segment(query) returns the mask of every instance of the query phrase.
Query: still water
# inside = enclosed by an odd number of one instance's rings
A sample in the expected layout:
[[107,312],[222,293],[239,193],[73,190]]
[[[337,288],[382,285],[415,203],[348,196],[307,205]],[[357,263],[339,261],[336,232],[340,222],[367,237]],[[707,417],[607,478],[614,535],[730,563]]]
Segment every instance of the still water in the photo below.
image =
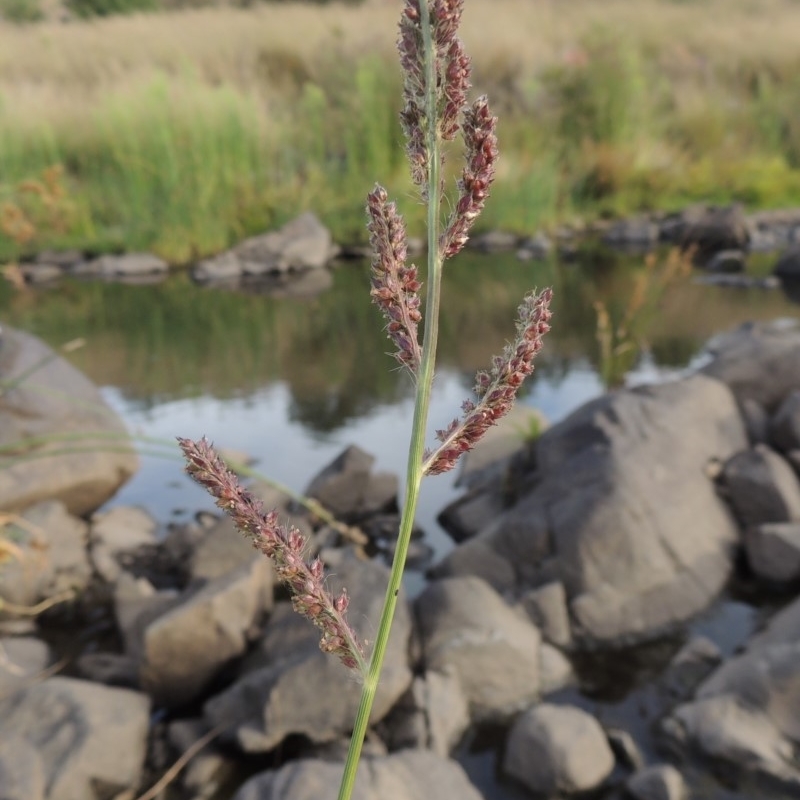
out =
[[[172,443],[175,436],[208,437],[221,447],[244,451],[256,460],[255,469],[301,492],[316,473],[350,443],[375,455],[377,469],[403,474],[413,406],[411,382],[390,357],[380,317],[368,298],[368,264],[348,261],[335,270],[333,288],[317,297],[300,299],[198,287],[181,274],[149,286],[71,282],[46,290],[16,292],[9,286],[0,286],[0,320],[38,335],[54,347],[81,336],[88,344],[68,357],[101,388],[104,396],[137,435],[164,440],[168,445],[142,445],[142,468],[109,504],[142,505],[163,524],[190,518],[197,510],[211,507],[207,496],[184,477]],[[747,320],[797,315],[799,309],[779,290],[720,288],[695,283],[692,276],[669,266],[666,254],[645,266],[642,257],[624,257],[607,251],[587,250],[574,262],[520,262],[511,254],[488,256],[465,253],[449,266],[444,279],[439,364],[431,409],[430,430],[447,425],[470,392],[475,371],[486,366],[512,334],[516,305],[528,289],[552,285],[555,293],[553,325],[535,372],[524,387],[521,400],[555,422],[611,385],[659,380],[679,372],[699,357],[704,342],[712,335]],[[436,515],[457,493],[454,473],[425,480],[418,519],[438,557],[451,543],[435,522]],[[607,312],[609,325],[599,332],[597,316]],[[410,590],[421,584],[412,578]]]

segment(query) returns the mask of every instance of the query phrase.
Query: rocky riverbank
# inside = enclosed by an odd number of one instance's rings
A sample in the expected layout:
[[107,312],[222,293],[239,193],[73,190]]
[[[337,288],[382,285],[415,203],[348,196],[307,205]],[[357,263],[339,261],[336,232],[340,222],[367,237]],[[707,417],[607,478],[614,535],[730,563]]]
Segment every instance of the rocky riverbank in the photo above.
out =
[[[783,285],[797,295],[800,282],[800,208],[747,213],[739,206],[721,208],[699,204],[673,214],[654,214],[613,221],[601,220],[588,224],[564,225],[526,237],[499,230],[476,235],[469,246],[481,252],[515,251],[520,260],[557,258],[573,260],[581,247],[593,241],[623,252],[644,253],[663,246],[674,246],[691,255],[702,281],[723,286],[773,288]],[[258,290],[276,295],[307,296],[323,292],[333,284],[329,268],[343,259],[369,257],[368,249],[358,245],[336,245],[330,233],[312,213],[303,214],[277,230],[249,238],[230,250],[190,266],[190,274],[195,282],[216,288]],[[14,273],[21,284],[51,285],[66,277],[132,283],[154,283],[165,279],[170,269],[168,263],[148,252],[91,257],[77,251],[40,253],[34,260],[19,265]],[[750,254],[775,254],[772,272],[769,276],[748,274]],[[422,250],[422,241],[409,241],[410,252]]]
[[[468,459],[463,475],[464,495],[441,516],[459,544],[433,568],[419,597],[402,597],[370,732],[360,798],[501,798],[594,792],[606,798],[744,797],[800,795],[798,710],[800,601],[800,323],[785,321],[741,327],[710,341],[704,367],[669,383],[617,391],[590,402],[527,444],[511,447],[502,434]],[[10,547],[0,566],[0,784],[9,800],[99,800],[142,793],[192,742],[208,737],[174,784],[179,797],[294,800],[334,798],[360,689],[340,664],[317,650],[315,630],[292,612],[269,566],[225,520],[203,513],[191,524],[163,526],[141,509],[121,507],[92,513],[110,490],[107,484],[89,500],[77,461],[64,468],[74,482],[18,500],[12,490],[0,504],[18,514],[4,529]],[[257,495],[292,519],[330,568],[331,588],[348,587],[352,620],[368,640],[376,628],[397,516],[397,477],[374,471],[372,457],[352,447],[319,473],[306,491],[364,534],[355,541],[265,485],[254,484]],[[658,667],[638,677],[647,719],[610,723],[583,700],[596,690],[596,664],[631,659],[632,647],[669,645]],[[726,585],[744,580],[771,610],[737,653],[691,631],[693,620],[724,602]],[[27,360],[20,355],[35,339],[3,331],[0,410],[9,424],[43,425],[51,411],[25,399]],[[489,726],[500,741],[496,780],[478,790],[467,776],[462,745]],[[35,374],[43,386],[66,378],[65,364],[47,352]],[[13,612],[69,592],[73,598],[33,618]],[[114,473],[120,481],[131,467],[124,459]],[[425,556],[424,537],[414,541],[421,564]],[[40,485],[34,470],[19,485]],[[63,455],[22,463],[47,465]]]

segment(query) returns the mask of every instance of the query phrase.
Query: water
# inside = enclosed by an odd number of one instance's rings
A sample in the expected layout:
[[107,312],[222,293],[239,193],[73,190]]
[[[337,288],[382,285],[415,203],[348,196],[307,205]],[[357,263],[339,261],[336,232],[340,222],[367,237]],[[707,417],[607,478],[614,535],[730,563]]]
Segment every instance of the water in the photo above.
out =
[[[354,443],[376,456],[376,469],[403,475],[413,407],[412,384],[389,357],[380,317],[369,303],[367,265],[353,262],[337,268],[333,288],[317,298],[302,300],[200,288],[180,274],[152,287],[70,282],[51,290],[19,293],[0,285],[0,321],[37,334],[54,347],[80,336],[88,345],[68,357],[100,387],[104,397],[136,434],[168,443],[142,446],[142,467],[107,505],[143,505],[163,526],[213,507],[208,496],[185,477],[173,443],[175,436],[208,437],[219,446],[249,453],[257,469],[301,493],[314,475],[346,447]],[[675,276],[661,287],[657,266],[648,281],[641,259],[594,251],[575,263],[520,263],[512,256],[464,255],[449,267],[445,278],[439,365],[431,408],[431,429],[448,424],[469,392],[475,371],[485,366],[513,332],[514,310],[527,289],[552,284],[555,292],[554,323],[534,374],[522,391],[521,402],[537,408],[553,423],[612,385],[658,381],[681,373],[702,358],[702,344],[712,335],[748,320],[798,316],[798,307],[780,291],[730,289],[694,284],[689,276]],[[567,690],[554,701],[582,704],[606,724],[629,728],[643,742],[649,756],[656,756],[651,734],[662,705],[651,679],[666,663],[680,642],[667,641],[605,665],[598,660],[586,665],[583,691]],[[495,800],[515,800],[523,794],[495,777],[504,731],[485,731],[464,744],[458,755],[474,782]],[[731,597],[695,622],[694,631],[711,637],[728,656],[756,626],[758,613],[752,604]],[[458,493],[455,472],[424,481],[417,519],[438,559],[453,546],[435,517]],[[597,325],[597,301],[609,312],[613,329],[627,328],[628,334],[603,351]],[[425,582],[420,573],[408,575],[407,588],[414,595]],[[712,785],[707,797],[735,797]],[[619,664],[631,667],[625,675],[618,673]]]

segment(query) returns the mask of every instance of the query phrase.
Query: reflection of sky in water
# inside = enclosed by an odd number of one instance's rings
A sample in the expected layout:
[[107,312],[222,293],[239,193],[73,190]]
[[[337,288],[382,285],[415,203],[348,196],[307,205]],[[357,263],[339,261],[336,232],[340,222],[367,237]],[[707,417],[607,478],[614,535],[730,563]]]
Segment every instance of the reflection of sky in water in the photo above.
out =
[[[351,443],[376,456],[376,469],[404,476],[413,405],[412,399],[378,407],[360,419],[352,420],[329,434],[321,434],[291,419],[291,398],[285,383],[277,383],[245,397],[223,400],[207,397],[158,403],[145,409],[113,387],[104,389],[104,397],[123,417],[136,434],[171,440],[177,435],[195,438],[205,435],[221,447],[244,451],[257,459],[256,469],[301,493],[315,474]],[[179,461],[144,455],[139,473],[111,500],[111,505],[142,505],[161,522],[186,520],[198,510],[214,508],[210,498],[182,473]],[[587,400],[596,396],[603,390],[597,375],[587,363],[576,362],[566,375],[555,380],[540,375],[522,401],[541,410],[550,421],[558,421]],[[440,557],[452,544],[434,520],[443,507],[457,496],[456,472],[424,480],[416,521],[428,534],[428,540]],[[452,371],[438,374],[431,406],[429,430],[445,426],[456,414],[465,395],[465,377]],[[657,368],[645,365],[638,377],[645,380],[659,377]]]

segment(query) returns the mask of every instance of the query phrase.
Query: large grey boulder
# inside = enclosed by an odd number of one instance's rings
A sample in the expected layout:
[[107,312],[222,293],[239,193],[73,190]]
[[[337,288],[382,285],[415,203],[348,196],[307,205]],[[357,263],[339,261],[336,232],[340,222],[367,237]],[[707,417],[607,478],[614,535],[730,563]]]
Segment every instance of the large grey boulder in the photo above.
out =
[[663,724],[664,732],[673,744],[683,749],[698,750],[706,756],[728,762],[735,768],[780,781],[794,791],[800,790],[800,767],[795,757],[800,740],[800,600],[796,600],[772,619],[764,631],[751,639],[744,652],[727,661],[699,686],[693,701],[678,706]]
[[507,740],[502,771],[518,780],[535,793],[547,795],[588,791],[597,787],[611,774],[615,763],[613,753],[602,728],[595,718],[578,708],[543,703],[532,708],[519,716],[512,727]]
[[[352,729],[362,689],[354,675],[334,656],[322,653],[319,648],[319,632],[310,622],[294,613],[287,602],[276,605],[256,650],[244,662],[239,680],[204,705],[205,717],[211,725],[227,723],[238,746],[246,752],[269,751],[290,734],[301,734],[318,743],[333,741]],[[362,561],[351,551],[344,551],[337,563],[331,564],[327,584],[331,592],[346,588],[351,599],[347,618],[363,638],[372,637],[377,629],[388,578],[388,570],[377,562]],[[383,718],[409,687],[413,676],[409,666],[408,649],[411,630],[411,617],[406,598],[400,597],[387,651],[384,669],[378,687],[371,721],[376,722]]]
[[137,788],[141,780],[147,744],[150,704],[145,695],[123,689],[114,689],[70,678],[54,677],[0,701],[0,752],[6,758],[36,760],[30,753],[31,747],[40,758],[45,780],[45,800],[105,800],[123,790]]
[[660,764],[644,768],[636,772],[626,783],[626,789],[629,795],[637,800],[685,800],[688,796],[688,789],[680,772],[673,766],[666,764]]
[[0,598],[19,605],[30,605],[64,592],[79,592],[87,587],[93,573],[87,554],[87,526],[85,521],[70,515],[61,501],[43,501],[27,509],[17,521],[12,521],[5,530],[16,551],[7,559],[0,561]]
[[767,523],[747,530],[745,538],[747,557],[754,574],[763,579],[775,583],[785,583],[794,581],[800,578],[800,522],[792,523]]
[[[460,765],[424,750],[406,750],[388,756],[363,758],[351,800],[481,800],[481,795],[470,782]],[[344,764],[317,760],[301,760],[288,763],[279,770],[260,774],[249,780],[234,796],[234,800],[336,800]]]
[[709,474],[711,466],[748,446],[745,429],[732,394],[723,383],[700,374],[678,381],[614,393],[589,403],[543,434],[534,447],[539,481],[521,500],[475,537],[457,547],[436,571],[441,575],[477,574],[502,591],[520,594],[552,581],[560,581],[566,590],[574,633],[586,643],[616,643],[653,637],[706,607],[722,588],[731,572],[738,530],[730,511],[718,496]]
[[23,738],[12,734],[6,738],[0,738],[0,799],[5,800],[45,800],[46,784],[45,768],[40,753]]
[[417,600],[415,607],[426,669],[452,673],[458,676],[463,691],[469,703],[472,718],[478,720],[505,720],[528,705],[538,697],[540,689],[540,636],[538,631],[523,614],[510,607],[487,583],[477,577],[461,577],[436,581],[427,587]]
[[768,322],[747,323],[734,330],[715,337],[707,344],[707,349],[712,358],[711,362],[702,369],[703,373],[719,379],[729,386],[739,401],[749,398],[758,402],[772,414],[792,390],[800,389],[800,319],[782,319]]
[[[129,442],[125,428],[118,416],[106,405],[96,387],[82,374],[38,339],[23,332],[3,327],[0,336],[0,446],[13,447],[12,456],[6,451],[0,463],[0,509],[18,511],[40,500],[58,499],[63,501],[71,513],[80,516],[97,508],[111,496],[138,468],[138,459],[133,449],[125,450]],[[79,437],[68,442],[46,439],[64,435]]]
[[181,601],[150,622],[142,631],[140,674],[141,685],[158,705],[179,706],[197,698],[224,666],[245,652],[256,623],[265,610],[262,601],[265,596],[272,597],[272,593],[263,591],[265,580],[272,586],[272,574],[265,559],[259,559],[209,582],[198,591],[189,591]]

